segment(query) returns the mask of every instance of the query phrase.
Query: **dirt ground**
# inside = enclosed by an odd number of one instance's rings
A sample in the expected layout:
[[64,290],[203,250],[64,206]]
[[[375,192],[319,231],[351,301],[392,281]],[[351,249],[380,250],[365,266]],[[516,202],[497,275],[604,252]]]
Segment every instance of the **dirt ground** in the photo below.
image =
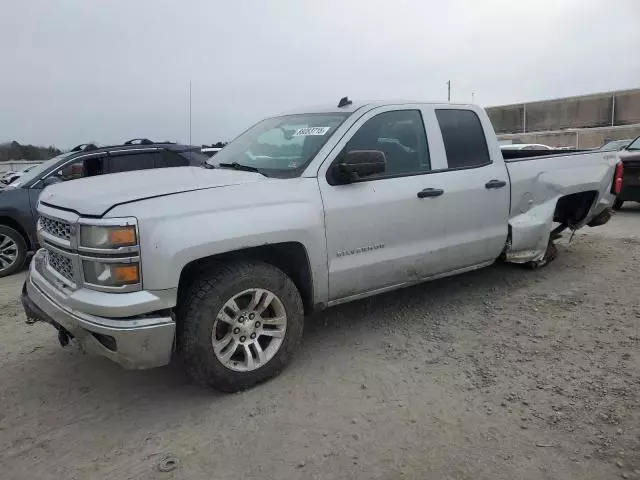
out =
[[[59,347],[54,330],[45,324],[26,326],[18,297],[24,274],[0,280],[0,478],[5,479],[363,479],[581,479],[640,478],[640,285],[637,266],[640,259],[640,208],[631,206],[617,215],[608,225],[576,234],[570,246],[562,239],[557,261],[535,272],[504,264],[331,309],[308,319],[302,349],[292,365],[274,380],[241,394],[225,395],[191,385],[178,364],[147,372],[125,371],[107,361]],[[169,453],[175,458],[174,470],[162,473],[158,467]]]

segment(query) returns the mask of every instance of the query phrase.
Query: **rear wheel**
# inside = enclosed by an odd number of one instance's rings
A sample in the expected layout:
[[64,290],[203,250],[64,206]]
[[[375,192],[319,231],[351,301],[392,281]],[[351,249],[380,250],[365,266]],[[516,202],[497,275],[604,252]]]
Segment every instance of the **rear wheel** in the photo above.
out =
[[27,251],[27,246],[21,234],[12,228],[0,225],[0,277],[4,277],[12,274],[16,272],[23,266]]
[[289,277],[277,268],[264,263],[247,261],[220,265],[200,275],[187,290],[179,310],[179,324],[178,347],[188,372],[195,380],[222,391],[232,392],[248,388],[278,374],[291,359],[301,340],[304,320],[302,300],[296,287]]
[[615,210],[620,210],[624,202],[624,201],[617,198],[616,199],[613,204],[612,208]]

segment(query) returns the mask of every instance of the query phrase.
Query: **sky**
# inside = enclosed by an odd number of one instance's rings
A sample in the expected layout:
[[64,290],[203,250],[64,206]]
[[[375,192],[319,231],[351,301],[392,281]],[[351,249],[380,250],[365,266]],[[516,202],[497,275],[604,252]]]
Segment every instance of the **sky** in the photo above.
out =
[[[451,83],[451,101],[474,102],[488,106],[640,87],[640,0],[261,0],[24,0],[3,2],[0,18],[0,139],[68,148],[80,143],[112,144],[139,137],[205,144],[230,139],[264,117],[307,105],[334,103],[346,95],[355,100],[383,99],[446,100],[448,79]],[[191,81],[191,130],[189,126],[189,86]]]

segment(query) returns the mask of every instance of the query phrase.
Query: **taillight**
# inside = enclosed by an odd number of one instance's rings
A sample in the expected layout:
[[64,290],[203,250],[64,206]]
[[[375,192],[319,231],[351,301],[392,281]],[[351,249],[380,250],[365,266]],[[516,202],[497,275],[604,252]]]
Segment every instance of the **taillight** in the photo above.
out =
[[623,162],[619,161],[616,166],[613,185],[613,193],[618,195],[622,192],[623,175],[624,169]]

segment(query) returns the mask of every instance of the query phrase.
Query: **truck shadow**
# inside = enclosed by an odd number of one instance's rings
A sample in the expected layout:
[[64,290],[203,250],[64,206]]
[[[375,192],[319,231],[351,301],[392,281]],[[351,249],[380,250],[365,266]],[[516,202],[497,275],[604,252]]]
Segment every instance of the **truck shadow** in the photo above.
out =
[[[309,353],[316,351],[321,355],[326,346],[322,343],[329,339],[342,339],[347,335],[356,342],[360,330],[391,328],[417,327],[443,315],[442,309],[456,298],[466,303],[475,302],[528,285],[532,276],[543,276],[554,268],[553,264],[546,269],[536,272],[527,271],[512,265],[497,264],[480,270],[421,284],[338,306],[319,312],[306,319],[303,343],[304,355],[298,355],[293,364],[303,368]],[[73,379],[87,389],[100,391],[109,397],[111,391],[117,394],[135,395],[149,389],[170,389],[191,385],[178,358],[174,358],[169,366],[145,371],[135,371],[125,370],[105,359],[85,355],[71,345],[63,350],[59,346],[52,328],[44,324],[38,324],[32,328],[45,330],[51,334],[47,344],[29,355],[30,370],[53,379],[60,376],[60,387],[65,386]],[[38,384],[29,384],[30,391],[37,394]],[[205,389],[209,397],[219,395],[211,390]],[[188,396],[200,387],[189,388]],[[416,316],[405,314],[416,311]],[[449,311],[444,314],[456,314]]]
[[640,202],[626,201],[623,205],[617,212],[618,213],[640,213]]
[[[529,284],[532,276],[544,276],[545,272],[554,268],[553,263],[546,269],[534,272],[517,266],[497,263],[489,267],[479,270],[416,285],[331,308],[312,316],[305,324],[305,342],[312,344],[327,336],[333,336],[337,330],[348,331],[366,328],[400,328],[418,326],[422,323],[429,323],[430,319],[441,318],[457,314],[450,308],[452,302],[463,302],[467,305],[478,303]],[[407,312],[416,312],[416,315],[406,315]]]
[[146,371],[127,371],[105,359],[89,357],[74,349],[61,349],[56,343],[54,332],[48,325],[40,324],[30,327],[39,338],[31,351],[22,351],[5,360],[0,378],[7,392],[2,398],[3,403],[20,404],[23,411],[30,411],[33,432],[54,435],[61,422],[68,422],[58,412],[71,410],[75,419],[71,428],[63,435],[81,434],[83,422],[110,421],[112,430],[138,428],[156,430],[159,416],[163,423],[180,422],[187,416],[192,422],[205,421],[214,404],[218,415],[237,408],[238,398],[242,399],[243,408],[259,410],[267,397],[278,406],[292,390],[321,375],[327,356],[354,355],[354,345],[368,335],[373,342],[385,341],[388,335],[431,329],[435,323],[456,315],[455,303],[464,304],[464,308],[476,308],[486,300],[531,285],[532,278],[543,278],[554,273],[555,263],[540,271],[526,271],[515,266],[498,264],[481,270],[415,286],[328,309],[307,319],[301,350],[292,363],[279,377],[245,392],[241,396],[224,394],[191,383],[177,358],[167,367]]

